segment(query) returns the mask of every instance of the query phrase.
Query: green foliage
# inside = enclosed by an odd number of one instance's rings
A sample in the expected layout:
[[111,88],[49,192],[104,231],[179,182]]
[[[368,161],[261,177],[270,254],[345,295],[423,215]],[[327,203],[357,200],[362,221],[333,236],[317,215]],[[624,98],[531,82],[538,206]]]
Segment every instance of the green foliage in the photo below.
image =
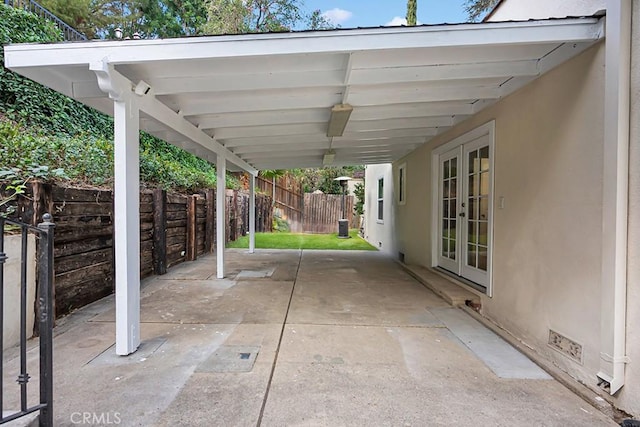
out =
[[282,212],[278,209],[274,209],[274,213],[273,224],[272,224],[274,233],[275,232],[289,232],[290,230],[290,226],[288,222],[288,221],[283,218],[282,217]]
[[94,2],[91,0],[38,0],[40,4],[70,26],[86,35],[89,38],[93,38],[95,34],[92,10],[93,12]]
[[363,215],[364,213],[365,190],[364,184],[356,183],[354,190],[354,194],[356,198],[355,211],[357,215]]
[[363,166],[346,166],[344,167],[327,167],[320,169],[306,169],[289,171],[295,175],[299,176],[303,183],[303,188],[305,193],[310,193],[319,190],[326,194],[342,194],[342,188],[339,182],[333,180],[340,176],[347,176],[352,177],[355,172],[364,170]]
[[[39,166],[53,170],[64,168],[67,178],[78,183],[97,185],[110,185],[113,177],[113,119],[76,101],[1,67],[0,73],[0,163],[4,170],[17,169],[23,171]],[[215,169],[210,163],[145,133],[140,134],[140,162],[141,178],[146,184],[165,188],[191,191],[215,185],[216,178]],[[19,9],[11,8],[0,3],[0,44],[24,42],[49,42],[62,40],[62,36],[55,26]],[[228,188],[238,188],[239,183],[232,178],[227,178]],[[0,52],[0,60],[4,59]],[[60,176],[49,178],[65,178]]]
[[471,22],[475,22],[479,21],[483,18],[485,14],[489,12],[495,7],[499,0],[466,0],[464,6],[466,11],[468,15],[468,20]]
[[407,12],[406,17],[408,27],[409,26],[415,26],[417,23],[417,0],[408,0],[407,5]]
[[[354,229],[349,231],[350,238],[346,239],[341,239],[337,237],[337,233],[327,234],[301,234],[281,232],[275,233],[256,233],[256,248],[263,249],[296,249],[319,250],[369,250],[373,251],[378,250],[358,235],[358,231]],[[226,243],[228,248],[248,248],[248,236],[244,236],[233,242]]]

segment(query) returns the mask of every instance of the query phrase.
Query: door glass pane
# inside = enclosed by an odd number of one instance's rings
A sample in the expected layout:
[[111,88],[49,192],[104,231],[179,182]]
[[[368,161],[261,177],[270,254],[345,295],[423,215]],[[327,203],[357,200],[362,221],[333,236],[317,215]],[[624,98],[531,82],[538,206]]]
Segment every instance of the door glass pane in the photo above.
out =
[[480,149],[481,169],[483,171],[488,171],[489,169],[489,147],[487,146]]
[[480,207],[479,205],[479,215],[478,219],[483,220],[488,220],[489,202],[488,204],[489,199],[486,197],[484,197],[479,200]]
[[477,178],[479,178],[475,175],[470,175],[468,179],[468,190],[469,196],[473,196],[478,195],[478,185]]
[[443,198],[446,199],[449,197],[449,188],[450,182],[447,180],[446,179],[443,183]]
[[478,225],[478,243],[486,246],[488,243],[488,222],[486,222],[481,221]]
[[457,173],[457,157],[450,160],[450,177],[455,178],[458,176]]
[[450,180],[450,185],[449,183],[450,189],[450,198],[453,199],[457,197],[457,180],[458,179],[454,178]]
[[477,243],[477,226],[475,221],[468,221],[468,234],[467,238],[469,243]]
[[489,195],[489,172],[484,172],[480,174],[480,183],[481,181],[480,188],[480,194],[485,196]]
[[445,238],[443,238],[442,241],[442,248],[441,255],[444,257],[448,257],[448,244],[449,240]]
[[449,164],[450,162],[448,160],[444,162],[443,167],[443,179],[448,179],[450,176]]
[[457,201],[455,200],[451,200],[449,203],[449,213],[451,218],[456,218],[457,216]]
[[472,198],[469,198],[468,201],[467,215],[470,220],[473,220],[477,219],[476,210],[477,212],[476,203],[476,199]]
[[473,151],[469,153],[469,173],[472,174],[479,172],[478,157],[478,153],[477,151]]
[[449,238],[451,239],[455,239],[456,237],[456,229],[457,221],[455,220],[450,220],[449,225]]
[[486,247],[480,247],[482,246],[478,247],[478,261],[477,268],[478,268],[484,271],[487,271],[488,252],[486,251],[488,251]]
[[476,246],[471,244],[470,243],[467,247],[467,264],[472,267],[476,267],[477,266],[476,259]]
[[456,241],[455,239],[453,240],[449,240],[449,257],[453,260],[457,259],[456,258]]
[[443,207],[443,213],[442,211],[443,218],[449,218],[449,202],[445,201],[444,200]]

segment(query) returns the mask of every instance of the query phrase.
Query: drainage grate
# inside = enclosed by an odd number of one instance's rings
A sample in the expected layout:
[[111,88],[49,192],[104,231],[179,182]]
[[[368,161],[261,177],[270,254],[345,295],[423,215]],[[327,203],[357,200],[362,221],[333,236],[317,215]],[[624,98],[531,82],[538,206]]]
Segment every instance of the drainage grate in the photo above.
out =
[[250,346],[221,346],[207,359],[198,366],[196,372],[220,373],[235,372],[250,372],[252,369],[260,349],[260,347]]
[[549,336],[548,345],[555,350],[575,361],[581,364],[583,363],[583,346],[580,344],[553,330],[549,330]]

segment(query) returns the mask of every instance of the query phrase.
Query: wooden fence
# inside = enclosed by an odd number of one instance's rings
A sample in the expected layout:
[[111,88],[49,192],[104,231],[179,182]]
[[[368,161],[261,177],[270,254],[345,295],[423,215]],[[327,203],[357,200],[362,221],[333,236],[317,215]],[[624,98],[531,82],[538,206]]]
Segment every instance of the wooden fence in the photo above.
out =
[[[304,195],[304,233],[318,233],[322,234],[338,232],[338,222],[342,217],[342,200],[343,196],[339,195],[325,194],[314,194],[308,193]],[[344,197],[345,205],[346,219],[350,219],[350,228],[357,228],[358,226],[354,221],[353,209],[354,207],[354,197],[350,195]]]
[[[16,215],[19,220],[31,224],[40,222],[45,211],[53,214],[55,225],[55,296],[56,316],[60,316],[112,293],[114,288],[113,214],[113,193],[108,191],[68,188],[39,183],[35,183],[27,188],[27,194],[18,198]],[[211,189],[201,194],[183,195],[168,193],[162,190],[142,191],[140,197],[140,277],[166,273],[168,268],[185,261],[194,260],[200,255],[212,252],[216,243],[215,220],[215,190]],[[227,208],[227,241],[234,240],[248,232],[248,194],[230,190],[226,194]],[[272,231],[272,205],[270,196],[256,195],[256,231]]]
[[274,201],[274,208],[278,216],[287,221],[291,232],[303,232],[304,208],[304,195],[302,183],[296,178],[291,176],[285,175],[274,180],[258,176],[256,182],[256,186],[258,190],[267,195],[271,195]]

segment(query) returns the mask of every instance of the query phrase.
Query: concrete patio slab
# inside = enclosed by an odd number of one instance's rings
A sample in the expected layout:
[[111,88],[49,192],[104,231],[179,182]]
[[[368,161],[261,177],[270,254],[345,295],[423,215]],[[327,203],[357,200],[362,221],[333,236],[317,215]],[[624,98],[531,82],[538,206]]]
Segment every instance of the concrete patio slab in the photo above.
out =
[[[89,306],[58,322],[54,341],[55,426],[81,425],[86,413],[99,421],[84,425],[166,426],[401,425],[492,425],[603,426],[616,424],[554,380],[506,379],[498,376],[454,334],[458,327],[442,314],[451,307],[407,274],[398,264],[376,252],[260,251],[253,255],[241,250],[229,250],[229,277],[219,281],[208,274],[215,271],[215,258],[209,257],[179,266],[168,275],[146,279],[141,292],[142,346],[135,354],[123,358],[114,354],[113,295]],[[19,404],[15,377],[19,364],[16,352],[6,352],[4,364],[3,395],[6,409]],[[31,402],[37,401],[37,340],[32,340],[29,356]],[[237,277],[241,271],[272,271],[271,277]],[[479,337],[485,332],[474,329]]]

